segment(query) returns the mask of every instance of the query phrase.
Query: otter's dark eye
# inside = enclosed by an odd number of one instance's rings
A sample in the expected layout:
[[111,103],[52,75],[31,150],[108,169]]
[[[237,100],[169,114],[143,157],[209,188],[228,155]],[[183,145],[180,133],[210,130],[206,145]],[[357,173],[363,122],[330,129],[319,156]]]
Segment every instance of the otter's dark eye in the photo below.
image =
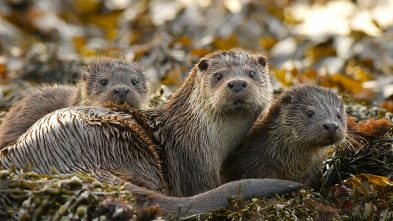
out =
[[101,85],[106,86],[108,84],[107,80],[102,80],[101,83]]
[[340,119],[341,119],[341,115],[339,114],[337,114],[337,118]]
[[134,84],[134,87],[137,83],[137,81],[136,80],[132,80],[131,82],[133,86]]
[[311,118],[312,117],[313,117],[315,113],[312,111],[308,111],[307,114],[307,116]]
[[222,79],[222,74],[216,74],[215,77],[218,81]]
[[256,77],[255,76],[255,72],[254,71],[250,71],[249,73],[249,77],[252,78]]

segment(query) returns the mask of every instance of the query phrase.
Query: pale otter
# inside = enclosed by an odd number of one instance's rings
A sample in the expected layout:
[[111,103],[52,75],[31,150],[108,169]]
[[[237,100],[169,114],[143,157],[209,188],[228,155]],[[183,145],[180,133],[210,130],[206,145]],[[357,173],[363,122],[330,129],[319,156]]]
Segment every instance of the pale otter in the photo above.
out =
[[238,150],[234,151],[224,162],[222,170],[222,179],[227,182],[244,178],[270,178],[290,180],[299,182],[307,185],[312,186],[321,168],[327,152],[326,147],[343,141],[346,135],[346,117],[343,99],[330,89],[316,86],[306,85],[299,85],[287,91],[274,101],[272,105],[268,110],[261,114],[250,131],[242,147]]
[[[51,173],[51,167],[61,173],[81,172],[86,173],[94,172],[101,181],[128,181],[128,187],[136,195],[139,205],[157,203],[168,212],[193,205],[189,213],[199,212],[201,208],[215,208],[227,205],[227,188],[231,188],[230,195],[237,191],[239,182],[233,183],[194,197],[184,198],[167,197],[154,191],[148,191],[140,186],[172,196],[190,196],[207,191],[220,185],[219,170],[224,159],[242,141],[258,115],[270,101],[271,92],[269,79],[267,72],[266,59],[262,56],[255,56],[241,50],[231,50],[211,54],[202,59],[193,69],[183,85],[168,102],[150,110],[140,111],[134,109],[122,110],[94,107],[76,107],[59,110],[45,116],[34,125],[13,145],[2,150],[0,154],[0,164],[6,168],[12,167],[23,168],[27,164],[32,164],[32,170],[44,174]],[[243,194],[248,197],[259,195],[264,196],[289,191],[302,186],[298,183],[286,181],[254,181],[240,181],[240,183],[260,187],[247,189],[247,186],[242,186]],[[209,201],[202,200],[207,194],[213,199]],[[267,182],[272,182],[277,186],[263,185]]]
[[142,108],[147,107],[149,90],[148,86],[147,77],[137,63],[128,62],[118,59],[104,58],[100,58],[89,64],[83,72],[82,79],[75,87],[71,86],[47,86],[28,95],[14,105],[7,114],[0,128],[0,149],[15,141],[18,137],[24,133],[37,121],[42,117],[49,113],[62,108],[74,106],[103,106],[106,102],[121,103],[126,103],[135,108]]

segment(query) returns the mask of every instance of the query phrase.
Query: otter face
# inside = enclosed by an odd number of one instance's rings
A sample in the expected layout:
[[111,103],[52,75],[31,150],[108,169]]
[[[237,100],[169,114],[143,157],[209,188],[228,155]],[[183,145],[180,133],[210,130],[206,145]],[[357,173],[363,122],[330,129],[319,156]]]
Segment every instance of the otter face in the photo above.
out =
[[294,138],[294,142],[301,141],[303,146],[318,147],[322,147],[342,142],[346,135],[347,127],[347,123],[343,99],[330,89],[309,85],[301,85],[294,88],[281,97],[283,120],[286,125],[286,128],[290,128]]
[[269,105],[272,95],[272,91],[268,71],[266,57],[252,55],[244,51],[236,50],[231,50],[214,54],[201,60],[198,65],[198,78],[202,81],[199,93],[204,93],[205,97],[204,105],[218,112],[229,112],[254,111],[259,113]]
[[147,77],[145,74],[137,64],[123,61],[122,60],[105,58],[93,63],[88,66],[82,79],[85,83],[87,96],[90,100],[90,105],[101,106],[109,102],[121,104],[127,103],[129,105],[136,108],[140,108],[147,104],[149,91],[148,86]]

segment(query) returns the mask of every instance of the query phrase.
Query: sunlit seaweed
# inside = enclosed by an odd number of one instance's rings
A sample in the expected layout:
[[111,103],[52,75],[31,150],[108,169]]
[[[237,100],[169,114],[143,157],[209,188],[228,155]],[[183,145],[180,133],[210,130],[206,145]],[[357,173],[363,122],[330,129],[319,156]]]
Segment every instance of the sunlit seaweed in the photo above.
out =
[[39,175],[33,172],[25,172],[13,170],[0,170],[0,217],[4,220],[65,220],[90,220],[99,216],[101,220],[134,220],[137,218],[132,195],[129,191],[123,191],[121,186],[114,186],[98,182],[93,176],[82,174],[62,175],[58,174],[52,175]]

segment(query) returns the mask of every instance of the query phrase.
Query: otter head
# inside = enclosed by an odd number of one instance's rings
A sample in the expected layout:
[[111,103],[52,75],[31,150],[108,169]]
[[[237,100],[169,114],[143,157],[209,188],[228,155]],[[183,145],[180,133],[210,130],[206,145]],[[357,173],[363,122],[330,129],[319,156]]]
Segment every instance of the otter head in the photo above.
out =
[[208,108],[214,112],[225,113],[235,112],[236,113],[241,113],[245,111],[251,111],[258,114],[270,104],[272,92],[268,71],[266,58],[262,56],[254,55],[242,50],[232,50],[228,51],[222,51],[211,54],[202,59],[195,68],[197,77],[201,82],[194,91],[195,95],[193,100],[198,99],[197,103],[202,104],[204,108]]
[[289,130],[291,134],[289,135],[293,140],[287,142],[293,142],[305,147],[323,147],[344,141],[347,132],[346,117],[343,99],[331,90],[320,86],[305,85],[301,85],[293,88],[282,95],[275,104],[280,106],[279,116],[275,119],[279,119],[281,124],[284,124],[283,128]]
[[102,106],[106,103],[110,102],[115,103],[122,104],[126,103],[132,107],[141,108],[147,105],[148,101],[149,88],[148,87],[147,77],[140,67],[136,63],[128,62],[118,59],[102,58],[88,65],[83,74],[81,83],[82,87],[82,100],[84,100],[85,105]]

